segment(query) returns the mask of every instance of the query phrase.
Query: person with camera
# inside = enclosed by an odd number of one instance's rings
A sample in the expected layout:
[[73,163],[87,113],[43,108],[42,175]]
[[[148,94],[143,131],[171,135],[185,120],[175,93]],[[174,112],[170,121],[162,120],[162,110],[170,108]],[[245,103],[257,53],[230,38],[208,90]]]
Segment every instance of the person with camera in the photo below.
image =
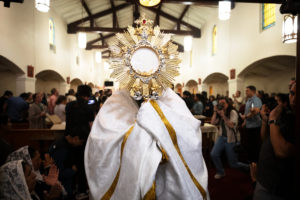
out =
[[237,156],[234,150],[234,146],[236,145],[237,139],[236,134],[237,130],[238,118],[238,113],[229,102],[228,98],[222,98],[218,100],[218,104],[214,108],[214,112],[211,120],[211,124],[218,125],[219,129],[218,138],[211,152],[211,157],[214,164],[216,168],[216,173],[214,177],[215,179],[219,179],[225,176],[225,172],[222,164],[221,157],[222,152],[225,151],[230,167],[235,168],[247,169],[250,167],[246,164],[237,161]]

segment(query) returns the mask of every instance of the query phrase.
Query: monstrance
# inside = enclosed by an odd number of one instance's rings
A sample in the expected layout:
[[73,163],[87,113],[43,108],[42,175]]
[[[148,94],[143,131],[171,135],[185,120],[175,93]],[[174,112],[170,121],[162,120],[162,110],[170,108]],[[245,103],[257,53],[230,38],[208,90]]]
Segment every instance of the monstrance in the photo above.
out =
[[156,99],[161,95],[163,90],[170,86],[174,80],[174,77],[179,75],[179,68],[178,66],[181,61],[178,56],[178,52],[177,50],[178,46],[172,43],[170,34],[165,34],[161,32],[159,26],[152,28],[153,21],[146,19],[144,15],[136,21],[137,29],[129,25],[125,33],[116,33],[116,39],[111,42],[109,48],[112,54],[110,61],[110,68],[113,70],[110,78],[115,78],[120,84],[120,88],[125,88],[129,90],[131,95],[137,100],[146,99]]

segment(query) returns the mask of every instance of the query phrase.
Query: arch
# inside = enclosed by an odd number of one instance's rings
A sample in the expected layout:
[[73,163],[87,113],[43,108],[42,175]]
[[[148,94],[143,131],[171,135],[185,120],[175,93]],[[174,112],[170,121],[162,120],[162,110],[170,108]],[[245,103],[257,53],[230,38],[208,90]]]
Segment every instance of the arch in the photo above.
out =
[[273,56],[261,59],[256,61],[252,63],[246,67],[238,74],[238,78],[240,78],[244,84],[243,87],[248,85],[252,85],[256,86],[257,90],[263,90],[264,92],[271,93],[275,92],[276,93],[280,92],[284,93],[288,93],[288,89],[287,85],[291,78],[291,77],[295,77],[296,67],[296,56],[278,55],[277,56]]
[[0,95],[2,95],[3,94],[5,90],[9,90],[13,92],[13,94],[17,95],[16,93],[18,85],[17,80],[18,77],[20,77],[26,73],[18,66],[16,64],[5,57],[1,55],[0,56]]
[[56,88],[58,89],[60,94],[64,94],[66,92],[66,88],[65,79],[57,72],[53,70],[43,70],[36,74],[36,80],[35,84],[36,92],[41,92],[50,93],[50,92],[52,88]]
[[78,86],[83,84],[83,83],[79,78],[75,78],[71,80],[70,85],[70,87],[72,90],[73,88],[76,93],[77,89]]
[[219,72],[215,72],[215,73],[210,74],[204,79],[203,84],[207,91],[205,92],[208,92],[208,95],[216,95],[218,94],[223,95],[227,95],[228,91],[228,81],[229,77],[224,74]]
[[190,80],[186,83],[185,88],[187,90],[193,94],[196,94],[198,91],[198,83],[194,80],[192,79]]

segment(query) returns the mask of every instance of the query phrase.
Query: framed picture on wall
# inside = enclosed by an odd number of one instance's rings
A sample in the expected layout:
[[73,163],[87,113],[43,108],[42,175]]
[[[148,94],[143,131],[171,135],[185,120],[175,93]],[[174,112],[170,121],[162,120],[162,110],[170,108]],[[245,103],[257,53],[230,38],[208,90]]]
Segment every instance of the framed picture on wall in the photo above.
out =
[[201,78],[198,78],[198,84],[201,85]]
[[235,69],[231,69],[230,72],[230,79],[235,79],[235,75],[236,73]]
[[34,67],[30,65],[28,65],[27,68],[27,76],[31,78],[35,77],[34,76]]

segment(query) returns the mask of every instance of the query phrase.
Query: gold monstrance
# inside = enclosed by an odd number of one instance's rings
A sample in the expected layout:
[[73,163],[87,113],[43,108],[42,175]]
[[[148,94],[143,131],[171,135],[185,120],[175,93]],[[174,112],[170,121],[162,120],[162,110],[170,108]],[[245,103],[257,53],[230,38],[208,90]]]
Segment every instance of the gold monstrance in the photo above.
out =
[[160,30],[159,26],[152,28],[153,21],[145,18],[145,14],[135,21],[137,28],[128,25],[127,32],[123,33],[117,33],[115,38],[118,38],[111,43],[109,48],[112,53],[112,57],[110,59],[110,67],[113,71],[110,78],[115,78],[120,84],[120,88],[125,88],[129,90],[131,95],[137,100],[146,99],[157,99],[165,88],[170,87],[174,79],[174,77],[179,75],[179,68],[178,66],[181,61],[178,57],[178,52],[177,50],[178,46],[172,43],[170,34],[163,34]]

